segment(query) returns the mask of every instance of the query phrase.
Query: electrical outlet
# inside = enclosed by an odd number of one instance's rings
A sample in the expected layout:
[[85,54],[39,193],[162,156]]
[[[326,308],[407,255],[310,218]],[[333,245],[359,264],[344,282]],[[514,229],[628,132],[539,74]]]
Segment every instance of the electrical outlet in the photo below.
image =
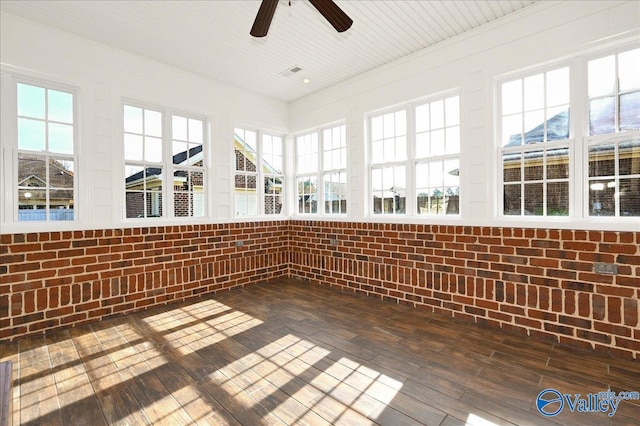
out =
[[244,242],[240,240],[236,240],[238,241],[235,241],[235,245],[236,247],[240,247],[244,246]]
[[617,264],[608,263],[596,262],[594,265],[594,271],[595,273],[611,275],[617,275],[618,273],[618,268]]

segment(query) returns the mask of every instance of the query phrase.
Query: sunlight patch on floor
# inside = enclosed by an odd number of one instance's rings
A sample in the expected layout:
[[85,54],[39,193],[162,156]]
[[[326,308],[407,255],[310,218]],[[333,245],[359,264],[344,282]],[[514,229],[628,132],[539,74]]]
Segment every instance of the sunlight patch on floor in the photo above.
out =
[[472,413],[471,412],[468,416],[465,426],[497,426],[496,424],[479,416]]

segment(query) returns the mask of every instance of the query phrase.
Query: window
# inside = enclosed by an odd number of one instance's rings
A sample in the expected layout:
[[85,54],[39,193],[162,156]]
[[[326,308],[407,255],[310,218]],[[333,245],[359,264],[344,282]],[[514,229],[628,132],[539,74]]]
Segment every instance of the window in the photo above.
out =
[[281,214],[283,203],[284,164],[283,157],[283,137],[263,134],[262,139],[263,154],[262,159],[262,167],[264,183],[264,214]]
[[320,212],[327,214],[347,214],[347,172],[346,125],[331,126],[296,137],[297,168],[296,173],[298,204],[298,213],[305,214],[313,214],[318,213],[318,205],[322,206]]
[[296,180],[297,184],[298,204],[298,213],[317,213],[317,203],[318,199],[317,182],[317,178],[319,155],[319,142],[318,131],[312,133],[296,137],[297,169],[297,175]]
[[459,96],[453,96],[416,106],[414,110],[415,116],[415,155],[416,159],[415,172],[417,213],[434,215],[459,213],[460,129],[460,109]]
[[459,178],[460,170],[460,100],[458,95],[448,95],[424,101],[408,104],[401,109],[370,116],[369,123],[371,170],[371,210],[373,214],[446,215],[459,215],[459,203],[460,189]]
[[640,48],[596,59],[588,62],[589,136],[587,142],[588,192],[588,215],[593,216],[640,216],[640,135],[638,131],[640,127]]
[[173,167],[174,217],[203,217],[205,210],[205,174],[203,157],[204,121],[179,115],[172,115],[172,163]]
[[569,67],[564,67],[505,82],[500,85],[500,96],[502,159],[503,214],[513,216],[569,216],[569,171],[570,147],[572,143],[569,139],[570,120],[569,113],[570,94],[569,90],[570,84]]
[[163,217],[163,114],[159,111],[134,106],[124,105],[124,154],[125,162],[126,218],[153,218]]
[[77,184],[75,174],[76,159],[75,154],[75,142],[77,133],[75,113],[75,97],[72,91],[19,82],[17,88],[18,190],[18,221],[70,221],[75,219],[74,210]]
[[[236,216],[253,216],[261,214],[271,215],[283,213],[284,164],[284,154],[283,137],[269,134],[263,132],[238,128],[234,128],[234,144],[235,166],[234,178],[235,206]],[[261,187],[258,182],[264,182]],[[262,203],[258,202],[262,199]]]
[[323,178],[323,188],[324,214],[345,214],[347,210],[346,200],[347,198],[346,189],[347,185],[346,156],[346,125],[334,126],[336,127],[327,128],[322,131],[323,161],[322,160]]
[[406,210],[406,193],[407,189],[406,180],[407,138],[407,110],[402,110],[381,115],[375,116],[370,119],[371,131],[371,157],[372,161],[371,178],[371,185],[373,201],[373,213],[378,214],[404,214]]
[[[205,215],[205,170],[203,153],[204,141],[204,120],[197,118],[174,114],[162,110],[124,104],[124,148],[125,170],[125,218],[194,217],[200,217]],[[165,173],[172,178],[171,185],[164,185]],[[170,117],[169,122],[165,123],[165,117]],[[171,214],[164,214],[166,208]]]

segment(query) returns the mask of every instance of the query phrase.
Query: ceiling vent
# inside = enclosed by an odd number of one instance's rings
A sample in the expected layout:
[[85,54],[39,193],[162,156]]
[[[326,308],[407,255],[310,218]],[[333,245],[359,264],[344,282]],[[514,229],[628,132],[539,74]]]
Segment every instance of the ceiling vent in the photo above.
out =
[[283,76],[288,77],[297,73],[301,71],[303,69],[296,65],[294,66],[289,68],[285,70],[280,72],[279,74]]

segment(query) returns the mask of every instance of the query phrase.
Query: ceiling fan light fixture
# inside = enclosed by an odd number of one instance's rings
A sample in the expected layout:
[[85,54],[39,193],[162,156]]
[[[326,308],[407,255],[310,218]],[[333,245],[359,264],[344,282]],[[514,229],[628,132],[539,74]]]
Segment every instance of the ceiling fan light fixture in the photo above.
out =
[[[353,23],[352,19],[332,0],[309,0],[310,2],[335,29],[339,32],[343,32],[349,29]],[[266,37],[273,18],[279,0],[262,0],[261,4],[250,32],[253,37]]]

